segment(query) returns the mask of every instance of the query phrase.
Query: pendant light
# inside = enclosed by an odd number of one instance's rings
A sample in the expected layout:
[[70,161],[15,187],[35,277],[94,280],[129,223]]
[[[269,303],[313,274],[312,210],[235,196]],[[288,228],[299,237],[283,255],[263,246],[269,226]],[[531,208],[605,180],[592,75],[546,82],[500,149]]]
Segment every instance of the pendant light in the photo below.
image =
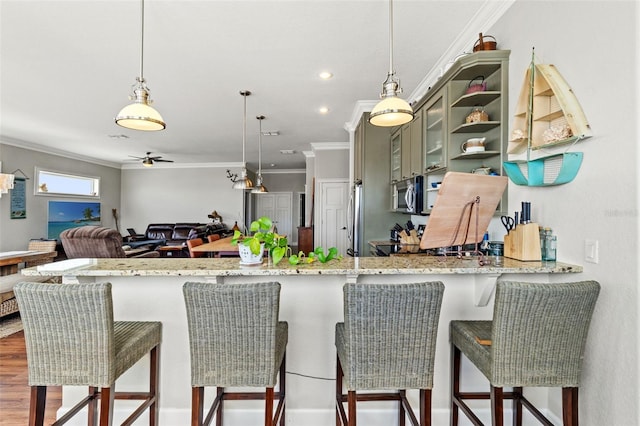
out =
[[149,89],[143,76],[144,38],[144,0],[141,0],[141,47],[140,74],[136,79],[136,83],[132,86],[134,95],[130,95],[130,99],[134,101],[133,103],[124,107],[115,118],[116,124],[129,129],[147,131],[156,131],[165,129],[166,125],[160,114],[150,105],[153,102],[150,100]]
[[246,98],[251,95],[251,91],[245,90],[244,91],[240,91],[240,95],[242,95],[244,99],[243,131],[242,146],[242,169],[240,178],[235,181],[234,182],[232,187],[233,189],[248,190],[252,189],[254,185],[250,178],[247,175],[246,163],[245,159],[246,141],[246,115],[247,117],[246,108]]
[[258,193],[256,194],[264,193],[268,192],[267,188],[263,185],[263,180],[261,171],[262,171],[261,167],[262,149],[262,122],[265,118],[264,114],[256,117],[259,121],[259,166],[257,178],[256,185],[251,191],[253,193]]
[[373,125],[385,127],[390,127],[405,124],[413,119],[413,110],[409,103],[397,96],[403,90],[400,86],[400,81],[395,75],[395,71],[393,65],[393,7],[392,0],[389,0],[389,71],[386,79],[383,83],[383,90],[380,96],[382,99],[372,110],[370,114],[369,121]]

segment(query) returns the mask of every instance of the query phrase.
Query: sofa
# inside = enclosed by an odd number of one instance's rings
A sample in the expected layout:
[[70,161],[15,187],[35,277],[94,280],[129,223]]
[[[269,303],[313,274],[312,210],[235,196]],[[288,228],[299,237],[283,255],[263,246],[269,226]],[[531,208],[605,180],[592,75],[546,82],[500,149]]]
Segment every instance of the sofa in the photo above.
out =
[[[136,244],[148,240],[165,240],[164,245],[177,246],[182,246],[186,247],[186,241],[190,239],[199,238],[206,240],[208,236],[216,234],[225,237],[232,234],[224,223],[211,223],[207,224],[195,223],[153,223],[148,225],[142,240],[132,242]],[[131,245],[131,242],[126,243]]]
[[[84,226],[65,230],[60,235],[61,242],[67,258],[124,258],[128,256],[123,249],[123,241],[122,237],[118,231],[114,229],[98,226]],[[159,252],[155,251],[149,251],[132,257],[159,257]]]

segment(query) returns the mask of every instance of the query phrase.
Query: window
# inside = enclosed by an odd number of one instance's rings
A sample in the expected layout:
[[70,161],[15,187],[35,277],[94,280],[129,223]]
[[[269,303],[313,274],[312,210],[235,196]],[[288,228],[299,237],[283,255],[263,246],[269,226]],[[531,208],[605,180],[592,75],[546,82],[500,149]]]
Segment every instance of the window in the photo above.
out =
[[35,195],[44,195],[57,196],[61,195],[87,197],[94,198],[99,198],[100,194],[100,178],[87,176],[75,175],[52,171],[36,168],[36,180]]

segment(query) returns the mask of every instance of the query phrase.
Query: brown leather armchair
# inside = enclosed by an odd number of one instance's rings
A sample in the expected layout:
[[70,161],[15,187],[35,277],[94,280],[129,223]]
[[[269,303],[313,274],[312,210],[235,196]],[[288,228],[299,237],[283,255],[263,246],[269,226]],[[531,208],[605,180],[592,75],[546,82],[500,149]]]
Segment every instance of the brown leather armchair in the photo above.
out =
[[[62,232],[60,236],[65,253],[68,258],[123,258],[127,257],[122,247],[123,243],[122,237],[117,230],[98,226],[84,226],[82,227],[68,229]],[[151,251],[132,257],[159,257],[159,252],[155,251]]]

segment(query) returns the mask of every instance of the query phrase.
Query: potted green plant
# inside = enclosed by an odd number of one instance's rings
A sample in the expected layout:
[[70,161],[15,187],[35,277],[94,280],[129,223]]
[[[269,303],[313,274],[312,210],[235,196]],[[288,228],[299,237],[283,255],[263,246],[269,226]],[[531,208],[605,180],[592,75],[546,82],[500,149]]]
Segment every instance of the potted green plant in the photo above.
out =
[[238,245],[242,263],[247,264],[252,264],[261,263],[264,250],[268,250],[274,265],[277,265],[287,252],[288,246],[287,236],[276,234],[272,221],[269,217],[263,216],[251,223],[249,229],[250,235],[245,235],[239,230],[235,230],[231,242]]

